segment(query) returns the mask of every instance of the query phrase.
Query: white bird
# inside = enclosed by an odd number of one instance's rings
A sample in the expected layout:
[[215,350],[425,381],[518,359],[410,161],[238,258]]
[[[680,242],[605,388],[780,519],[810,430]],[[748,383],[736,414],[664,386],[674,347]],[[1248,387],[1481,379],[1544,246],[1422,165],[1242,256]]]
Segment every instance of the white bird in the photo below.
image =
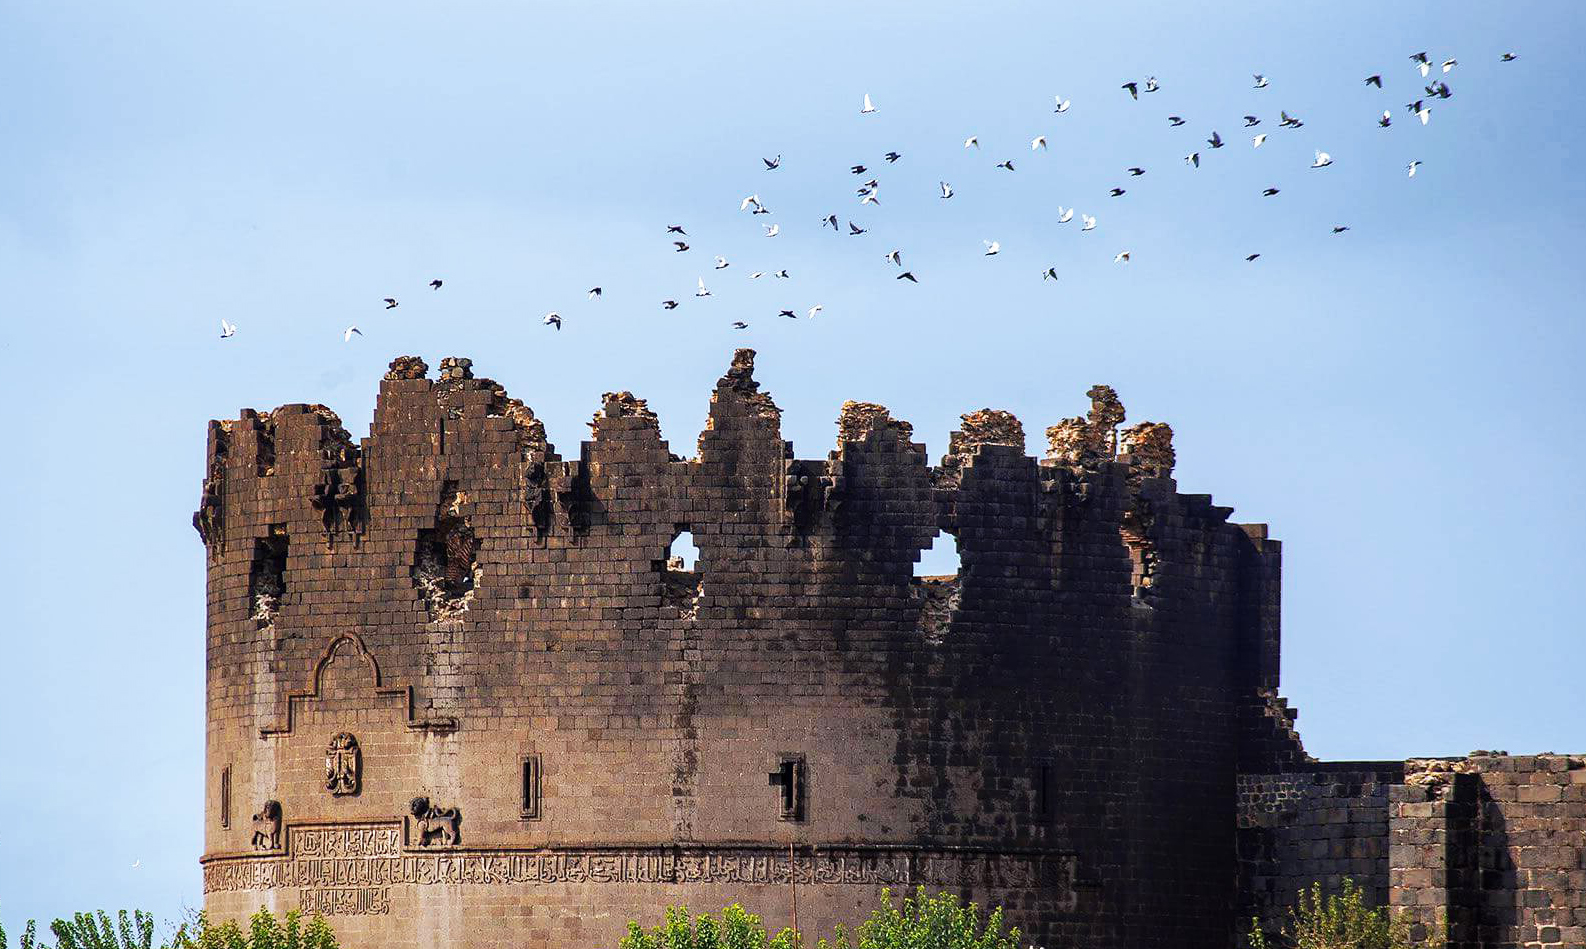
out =
[[1043,150],[1047,148],[1047,142],[1046,137],[1043,135],[1034,138],[1031,143],[1031,150],[1034,151],[1039,149]]
[[1000,251],[1000,242],[996,241],[983,241],[983,243],[987,248],[984,255],[989,256],[997,255]]
[[1093,230],[1096,226],[1096,218],[1092,216],[1082,214],[1081,216],[1083,224],[1081,230],[1086,231]]
[[860,205],[871,204],[879,205],[879,200],[874,189],[869,189],[860,197]]
[[1445,75],[1452,70],[1458,63],[1457,59],[1450,58],[1441,64],[1442,71]]
[[1386,128],[1391,126],[1391,115],[1389,111],[1384,110],[1383,114],[1378,123],[1380,127]]
[[1255,81],[1253,88],[1266,88],[1269,84],[1268,80],[1263,74],[1252,74]]
[[1071,220],[1074,214],[1074,208],[1064,208],[1058,205],[1058,223],[1062,224],[1067,223]]
[[234,335],[236,331],[236,326],[229,323],[226,319],[222,318],[220,322],[221,324],[221,338],[228,338]]
[[1320,168],[1328,166],[1334,162],[1328,153],[1317,150],[1311,168]]
[[746,210],[752,205],[758,206],[759,199],[757,194],[752,194],[743,198],[740,204],[740,211]]
[[695,295],[697,297],[706,297],[711,295],[711,293],[706,287],[701,276],[698,280],[698,286]]
[[1416,112],[1423,126],[1428,124],[1431,107],[1429,106],[1425,106]]
[[901,251],[896,249],[889,252],[885,255],[885,259],[898,266],[901,266]]
[[1419,160],[1413,160],[1407,164],[1407,177],[1413,178],[1416,174],[1417,167],[1423,163]]
[[131,868],[135,870],[140,868],[141,864],[141,859],[136,859],[133,863]]
[[761,225],[766,231],[765,237],[774,237],[778,235],[780,229],[779,224],[772,224],[770,225]]
[[727,259],[723,256],[717,255],[715,258],[715,265],[714,269],[720,270],[726,268],[730,265]]
[[1200,161],[1198,152],[1196,152],[1184,157],[1185,162],[1198,169]]
[[750,279],[757,279],[764,276],[766,272],[760,271],[755,271],[750,274]]
[[823,305],[818,304],[809,308],[807,314],[807,318],[813,318],[820,312],[823,310]]
[[1116,263],[1123,263],[1127,264],[1130,260],[1130,251],[1124,251],[1116,255],[1114,261]]
[[1159,91],[1160,85],[1154,76],[1148,76],[1145,80],[1145,87],[1143,91],[1148,92],[1152,92]]
[[965,148],[973,147],[977,149],[980,147],[977,136],[971,136],[965,140],[964,145]]
[[1066,100],[1059,96],[1054,96],[1056,108],[1053,111],[1057,113],[1065,113],[1070,108],[1070,100]]
[[541,322],[545,325],[551,325],[558,331],[562,328],[562,319],[558,313],[553,311],[547,314]]
[[1417,64],[1421,77],[1424,78],[1428,76],[1431,67],[1429,62],[1422,60]]
[[348,327],[344,332],[344,342],[350,342],[353,335],[363,335],[359,329],[354,325]]
[[1253,136],[1253,148],[1258,148],[1263,144],[1267,137],[1267,133],[1261,133]]
[[945,181],[940,182],[941,192],[940,197],[944,199],[950,198],[953,196],[954,192],[951,186]]
[[861,114],[868,114],[876,112],[876,108],[874,106],[868,93],[865,93],[863,100],[863,105],[861,110]]

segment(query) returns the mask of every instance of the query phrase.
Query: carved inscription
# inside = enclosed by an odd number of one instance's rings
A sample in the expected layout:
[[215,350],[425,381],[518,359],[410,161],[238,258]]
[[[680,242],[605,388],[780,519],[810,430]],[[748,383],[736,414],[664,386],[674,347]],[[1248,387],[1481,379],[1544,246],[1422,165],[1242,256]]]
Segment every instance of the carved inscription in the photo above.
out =
[[1074,901],[1075,857],[1066,853],[939,850],[904,847],[832,847],[800,852],[791,863],[786,852],[777,848],[689,848],[651,847],[517,851],[435,852],[403,850],[401,827],[394,824],[290,827],[288,856],[231,856],[211,859],[204,864],[204,892],[296,888],[325,915],[388,913],[390,885],[521,885],[601,883],[779,884],[834,885],[1041,888],[1062,893]]
[[352,915],[384,915],[390,912],[389,887],[353,889],[304,889],[300,891],[300,908],[305,915],[339,916]]

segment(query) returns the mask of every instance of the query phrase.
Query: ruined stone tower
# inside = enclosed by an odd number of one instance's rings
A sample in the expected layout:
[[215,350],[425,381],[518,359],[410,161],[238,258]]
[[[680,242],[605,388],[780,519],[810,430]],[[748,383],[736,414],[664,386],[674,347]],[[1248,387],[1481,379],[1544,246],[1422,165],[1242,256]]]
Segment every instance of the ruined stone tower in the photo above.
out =
[[[1281,840],[1243,862],[1235,843],[1273,778],[1309,768],[1278,690],[1279,547],[1261,526],[1229,524],[1230,509],[1175,490],[1170,430],[1150,423],[1119,431],[1124,414],[1110,388],[1092,388],[1090,414],[1051,427],[1049,458],[1028,458],[1019,420],[990,410],[968,414],[937,466],[881,405],[845,405],[836,450],[824,459],[795,459],[744,349],[716,385],[694,458],[673,455],[642,398],[609,393],[576,457],[561,458],[532,412],[458,358],[443,360],[438,381],[417,358],[396,359],[384,380],[369,437],[356,445],[329,408],[297,404],[212,424],[198,528],[209,550],[204,905],[215,918],[243,918],[261,905],[326,913],[348,947],[614,947],[629,918],[653,923],[668,903],[709,910],[739,900],[779,926],[790,922],[794,895],[807,933],[865,917],[883,890],[925,885],[997,905],[1038,945],[1221,949],[1284,851]],[[953,578],[917,579],[912,567],[940,530],[956,539],[963,567]],[[687,531],[701,552],[692,569],[667,557],[670,543]]]

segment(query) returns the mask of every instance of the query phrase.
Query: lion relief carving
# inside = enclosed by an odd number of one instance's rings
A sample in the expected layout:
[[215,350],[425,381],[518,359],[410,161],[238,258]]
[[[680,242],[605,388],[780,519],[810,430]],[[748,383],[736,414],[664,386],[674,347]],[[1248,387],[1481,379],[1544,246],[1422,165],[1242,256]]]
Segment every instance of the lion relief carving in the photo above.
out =
[[281,804],[274,799],[266,801],[260,811],[252,816],[253,828],[252,845],[255,849],[268,851],[279,849],[282,814]]
[[450,847],[457,845],[460,811],[456,808],[443,808],[432,805],[427,796],[417,796],[410,803],[410,810],[413,820],[414,833],[413,845],[420,847]]

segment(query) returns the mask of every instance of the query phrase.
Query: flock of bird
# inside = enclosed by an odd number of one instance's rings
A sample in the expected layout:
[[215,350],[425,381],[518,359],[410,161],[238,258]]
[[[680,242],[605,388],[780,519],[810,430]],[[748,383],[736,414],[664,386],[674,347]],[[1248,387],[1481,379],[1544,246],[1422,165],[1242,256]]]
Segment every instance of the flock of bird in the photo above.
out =
[[[1430,122],[1433,100],[1447,100],[1454,94],[1445,79],[1459,64],[1453,57],[1435,65],[1427,51],[1410,55],[1411,68],[1425,81],[1424,92],[1404,107],[1423,126]],[[854,176],[867,176],[855,191],[859,206],[881,207],[879,178],[863,163],[848,166]],[[850,219],[845,224],[835,212],[823,216],[818,225],[855,238],[870,230]],[[667,224],[664,235],[676,255],[694,252],[684,224]],[[1120,85],[1133,102],[1162,89],[1157,77],[1149,76],[1142,82],[1131,80]],[[1097,216],[1058,205],[1055,222],[1068,225],[1079,212],[1082,233],[1097,229]],[[902,249],[890,249],[883,258],[897,269],[894,279],[919,284],[919,277],[904,265]],[[738,211],[756,216],[773,214],[758,192],[742,197]],[[1278,128],[1296,130],[1306,123],[1280,108]],[[749,279],[791,279],[788,269],[749,272]],[[1330,154],[1317,148],[1310,169],[1326,169],[1334,163]],[[1215,128],[1205,140],[1205,148],[1217,151],[1228,144]],[[565,319],[559,311],[545,313],[542,324],[559,331]],[[765,173],[782,169],[782,154],[761,159]],[[780,222],[762,223],[763,238],[773,239],[783,232]],[[939,180],[939,200],[952,200],[957,193],[947,180]],[[860,115],[873,115],[879,111],[868,93],[863,94]],[[1036,135],[1029,144],[1031,153],[1048,150],[1047,135]],[[1202,152],[1196,149],[1182,158],[1191,169],[1201,168]],[[991,257],[1002,253],[999,240],[984,240],[984,256]],[[703,299],[714,295],[700,275],[693,297]],[[1069,112],[1071,100],[1054,95],[1054,114]],[[1244,115],[1242,129],[1253,129],[1264,122],[1256,113]],[[713,271],[724,271],[732,265],[724,255],[713,254]],[[364,334],[357,325],[349,325],[342,333],[344,343]],[[1264,90],[1271,86],[1267,75],[1253,74],[1253,89]],[[234,337],[238,327],[222,318],[221,338]],[[1394,113],[1388,108],[1376,121],[1380,128],[1390,128]],[[1259,149],[1268,140],[1268,132],[1252,133],[1252,148]],[[881,158],[890,166],[904,158],[900,152],[890,149]],[[1017,170],[1013,158],[998,161],[994,168],[1013,173]],[[1041,281],[1061,279],[1054,265],[1041,270]],[[1364,84],[1383,90],[1381,73],[1364,77]],[[825,308],[818,302],[805,309],[804,318],[813,319]],[[963,141],[963,149],[980,150],[979,136],[972,135]],[[597,284],[586,291],[588,301],[600,300],[604,289]],[[667,312],[684,305],[678,299],[663,299],[659,304]],[[1128,249],[1117,252],[1113,262],[1126,265],[1132,258]],[[1414,159],[1406,165],[1407,177],[1413,178],[1423,162]],[[796,308],[781,308],[775,316],[798,320]],[[1188,123],[1181,115],[1168,115],[1169,127],[1181,127]],[[1146,168],[1134,166],[1125,169],[1132,179],[1146,174]],[[1125,187],[1113,187],[1106,193],[1113,199],[1128,194]],[[396,297],[384,297],[384,309],[391,310],[401,305]],[[431,291],[440,291],[445,282],[437,277],[426,284]],[[1351,229],[1347,224],[1333,224],[1330,232],[1336,236]],[[1507,51],[1498,58],[1501,63],[1514,62],[1519,56]],[[1266,198],[1280,194],[1279,187],[1267,187],[1260,192]],[[733,329],[748,329],[746,320],[732,321]],[[1262,256],[1253,252],[1243,258],[1251,263]]]

